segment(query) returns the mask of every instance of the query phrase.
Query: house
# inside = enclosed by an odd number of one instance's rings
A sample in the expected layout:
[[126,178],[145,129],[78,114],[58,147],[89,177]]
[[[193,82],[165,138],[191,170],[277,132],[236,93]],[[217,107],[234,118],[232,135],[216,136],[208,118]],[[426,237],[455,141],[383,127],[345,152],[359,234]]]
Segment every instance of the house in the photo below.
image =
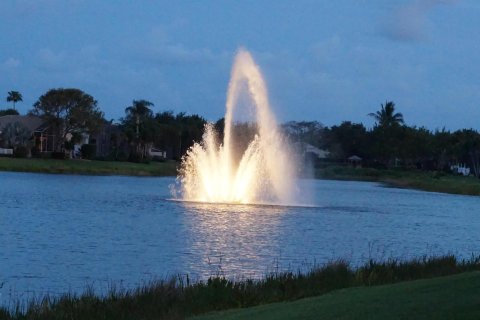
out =
[[150,148],[149,153],[150,157],[152,157],[152,159],[159,160],[166,160],[166,151],[160,150],[162,149],[155,148],[151,147],[153,148]]
[[353,156],[348,157],[348,159],[347,159],[350,164],[355,167],[361,166],[362,160],[362,158],[356,155],[351,155]]
[[[7,146],[7,144],[11,144],[4,135],[10,126],[20,126],[24,130],[24,134],[29,136],[29,140],[34,151],[39,153],[46,152],[52,152],[54,147],[55,136],[49,133],[48,126],[40,117],[29,115],[8,115],[0,117],[0,146],[7,147],[12,147],[11,145]],[[17,137],[8,137],[11,139],[15,139]]]
[[41,153],[45,153],[54,152],[55,145],[55,141],[56,137],[49,131],[49,127],[46,123],[42,123],[38,128],[34,130],[33,134],[34,144],[34,148],[36,152]]
[[0,117],[0,134],[1,136],[3,130],[10,125],[13,124],[17,123],[29,130],[31,134],[38,128],[43,124],[43,120],[40,118],[35,116],[29,115],[24,116],[20,115],[6,115]]
[[307,158],[320,159],[326,159],[330,156],[330,152],[326,150],[320,149],[310,144],[303,142],[298,142],[294,144],[294,148],[301,154],[305,157]]

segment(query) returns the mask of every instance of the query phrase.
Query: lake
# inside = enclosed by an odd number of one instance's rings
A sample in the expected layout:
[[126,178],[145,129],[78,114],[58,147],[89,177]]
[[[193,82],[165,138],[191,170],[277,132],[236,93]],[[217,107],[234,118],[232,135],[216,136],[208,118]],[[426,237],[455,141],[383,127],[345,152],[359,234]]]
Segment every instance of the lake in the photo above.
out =
[[311,194],[305,201],[313,201],[314,207],[292,207],[237,205],[211,205],[170,201],[169,185],[174,183],[174,178],[146,178],[115,176],[54,175],[0,172],[0,301],[4,302],[48,293],[53,295],[68,292],[82,292],[88,284],[100,292],[108,289],[112,284],[125,288],[131,288],[149,281],[179,274],[188,274],[195,279],[204,279],[211,275],[224,275],[231,278],[260,277],[271,271],[304,270],[312,266],[341,258],[357,265],[369,259],[407,258],[452,253],[464,258],[480,252],[480,197],[451,195],[385,187],[376,183],[317,180],[303,180],[298,183],[301,194]]

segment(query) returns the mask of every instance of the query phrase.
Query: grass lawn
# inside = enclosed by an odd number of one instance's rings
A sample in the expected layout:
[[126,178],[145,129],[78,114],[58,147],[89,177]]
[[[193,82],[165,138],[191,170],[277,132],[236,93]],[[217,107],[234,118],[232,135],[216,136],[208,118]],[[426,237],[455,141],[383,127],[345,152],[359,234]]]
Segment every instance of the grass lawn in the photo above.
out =
[[273,303],[256,307],[213,313],[193,318],[197,320],[229,319],[233,320],[248,319],[270,319],[274,320],[289,319],[425,319],[480,319],[480,272],[476,271],[450,276],[371,287],[358,287],[338,290],[321,296],[303,299],[292,302]]
[[177,163],[172,161],[162,162],[151,162],[147,164],[143,163],[118,162],[87,160],[66,160],[44,159],[25,159],[0,157],[0,171],[36,172],[41,173],[57,173],[74,174],[97,175],[123,175],[146,176],[171,176],[176,175],[176,167]]
[[434,172],[414,170],[403,170],[363,168],[356,168],[345,166],[332,166],[316,170],[315,175],[318,178],[344,180],[373,181],[385,183],[392,186],[399,187],[419,189],[421,190],[456,194],[471,195],[480,195],[480,179],[472,177],[466,177],[438,172]]
[[[328,179],[368,181],[375,181],[385,183],[392,186],[455,194],[472,195],[480,195],[480,178],[456,176],[442,173],[411,170],[391,170],[367,168],[354,168],[346,166],[331,166],[316,170],[314,177]],[[161,162],[139,163],[84,160],[27,159],[0,157],[0,171],[8,171],[75,174],[96,175],[121,175],[144,176],[175,176],[178,163],[173,161]]]

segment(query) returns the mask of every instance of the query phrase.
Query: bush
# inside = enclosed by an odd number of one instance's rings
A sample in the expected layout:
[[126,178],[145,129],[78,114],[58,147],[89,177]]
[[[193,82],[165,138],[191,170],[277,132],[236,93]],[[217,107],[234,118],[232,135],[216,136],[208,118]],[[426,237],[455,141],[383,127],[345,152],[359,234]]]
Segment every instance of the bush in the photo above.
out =
[[34,157],[40,157],[41,155],[41,154],[40,150],[38,146],[33,146],[30,151],[31,151],[31,156]]
[[29,153],[29,151],[27,147],[23,146],[19,146],[14,149],[14,153],[13,154],[15,158],[24,158],[28,157]]
[[65,152],[53,152],[52,151],[51,156],[53,159],[58,159],[62,160],[66,159],[66,155]]
[[141,154],[135,152],[131,152],[129,155],[128,160],[129,162],[140,163],[146,163],[146,164],[150,163],[150,157],[145,157]]
[[81,150],[82,158],[92,160],[90,159],[94,159],[96,155],[96,145],[94,144],[83,144],[81,148]]

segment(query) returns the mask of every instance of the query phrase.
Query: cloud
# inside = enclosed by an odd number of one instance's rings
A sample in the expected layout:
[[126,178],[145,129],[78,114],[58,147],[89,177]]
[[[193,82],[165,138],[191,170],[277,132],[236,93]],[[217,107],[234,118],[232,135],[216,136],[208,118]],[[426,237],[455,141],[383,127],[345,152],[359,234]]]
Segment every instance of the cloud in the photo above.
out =
[[4,61],[2,65],[6,68],[15,68],[19,67],[21,63],[19,59],[13,58],[11,57]]
[[388,38],[395,41],[408,42],[417,42],[422,41],[428,38],[428,34],[431,24],[428,18],[429,13],[439,6],[444,5],[454,4],[458,1],[452,0],[417,0],[411,2],[408,4],[395,8],[385,19],[381,27],[381,33]]
[[64,52],[55,52],[48,48],[44,48],[39,50],[37,54],[38,67],[41,69],[50,71],[61,70],[65,69],[67,60],[67,54]]
[[215,57],[209,49],[188,49],[182,45],[178,44],[167,44],[151,51],[151,53],[157,56],[159,60],[168,64],[185,63],[198,63],[211,61]]
[[128,54],[124,57],[130,61],[134,61],[147,64],[162,65],[184,65],[208,63],[218,58],[218,54],[213,53],[209,48],[199,47],[195,48],[176,41],[171,37],[172,33],[172,29],[178,28],[187,22],[182,21],[166,25],[157,25],[152,27],[144,36],[129,40],[129,41],[122,43],[122,51]]

